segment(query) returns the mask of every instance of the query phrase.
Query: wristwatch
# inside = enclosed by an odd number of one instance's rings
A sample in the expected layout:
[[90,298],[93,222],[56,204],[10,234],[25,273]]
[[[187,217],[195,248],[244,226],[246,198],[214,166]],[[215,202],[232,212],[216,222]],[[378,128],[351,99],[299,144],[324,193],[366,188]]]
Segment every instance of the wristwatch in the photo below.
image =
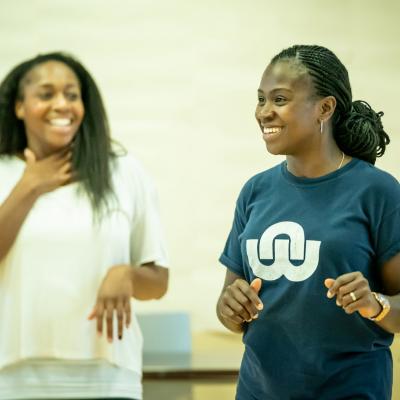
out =
[[376,322],[380,321],[387,315],[391,308],[390,303],[387,297],[380,293],[372,292],[373,295],[380,305],[381,305],[382,309],[375,317],[370,317],[369,319]]

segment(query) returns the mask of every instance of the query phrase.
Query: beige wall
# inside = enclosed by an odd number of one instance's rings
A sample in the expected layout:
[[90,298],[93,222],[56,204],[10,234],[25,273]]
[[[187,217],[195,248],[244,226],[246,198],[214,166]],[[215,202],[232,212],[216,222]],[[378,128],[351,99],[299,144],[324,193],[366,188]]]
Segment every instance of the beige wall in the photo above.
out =
[[223,280],[224,270],[217,261],[231,223],[235,199],[244,181],[256,172],[271,166],[280,160],[267,155],[253,116],[259,79],[269,59],[281,49],[295,43],[315,43],[324,45],[334,50],[348,68],[355,97],[369,101],[376,109],[385,111],[384,124],[393,139],[387,154],[378,164],[400,178],[398,155],[400,150],[398,115],[398,94],[400,86],[400,54],[398,42],[400,35],[400,1],[338,0],[330,3],[318,1],[204,0],[200,1],[158,0],[79,1],[75,0],[0,0],[0,73],[2,77],[16,63],[39,52],[61,49],[70,51],[79,57],[94,75],[104,95],[114,136],[140,159],[156,180],[161,200],[163,217],[169,242],[172,267],[170,290],[164,301],[138,305],[139,310],[186,310],[191,312],[194,330],[221,329],[214,315],[214,306]]

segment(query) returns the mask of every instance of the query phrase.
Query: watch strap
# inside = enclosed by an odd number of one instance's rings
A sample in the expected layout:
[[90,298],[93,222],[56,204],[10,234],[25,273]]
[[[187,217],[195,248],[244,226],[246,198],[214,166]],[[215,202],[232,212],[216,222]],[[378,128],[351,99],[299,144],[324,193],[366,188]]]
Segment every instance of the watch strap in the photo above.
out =
[[373,321],[378,322],[382,320],[388,313],[390,310],[390,303],[387,297],[380,293],[374,292],[372,292],[372,294],[380,305],[381,305],[382,309],[379,314],[374,317],[373,317],[368,318]]

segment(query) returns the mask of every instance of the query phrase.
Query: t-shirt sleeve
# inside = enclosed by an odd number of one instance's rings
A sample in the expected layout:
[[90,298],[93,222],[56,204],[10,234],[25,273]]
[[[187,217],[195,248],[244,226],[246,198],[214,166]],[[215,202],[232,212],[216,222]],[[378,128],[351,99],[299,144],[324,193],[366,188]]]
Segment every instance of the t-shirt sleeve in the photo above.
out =
[[135,197],[135,210],[131,230],[130,245],[131,243],[130,260],[132,264],[137,266],[149,262],[153,262],[157,265],[164,267],[169,266],[164,235],[160,217],[158,197],[154,183],[151,179],[139,164],[135,162],[134,168],[135,178],[134,176],[135,185],[135,189],[134,193]]
[[399,200],[399,206],[392,212],[384,217],[379,225],[377,232],[375,233],[376,237],[377,247],[377,259],[378,265],[382,265],[393,257],[400,252],[400,197]]
[[377,264],[380,266],[397,254],[400,253],[400,186],[398,182],[393,179],[389,187],[385,187],[381,192],[376,194],[379,196],[379,204],[382,211],[381,217],[375,219],[375,223],[371,228],[375,245]]
[[223,251],[219,259],[220,262],[229,269],[240,276],[244,276],[243,265],[243,258],[241,248],[241,237],[246,225],[246,199],[249,185],[245,185],[240,194],[236,203],[233,223]]

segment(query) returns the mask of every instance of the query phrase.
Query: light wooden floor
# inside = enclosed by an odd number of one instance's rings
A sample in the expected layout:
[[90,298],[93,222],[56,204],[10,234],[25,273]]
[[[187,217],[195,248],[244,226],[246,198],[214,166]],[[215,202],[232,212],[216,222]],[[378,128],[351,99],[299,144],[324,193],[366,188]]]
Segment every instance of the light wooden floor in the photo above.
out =
[[191,381],[175,380],[177,381],[166,381],[162,382],[158,381],[144,381],[144,395],[143,400],[225,400],[234,400],[236,388],[236,383],[232,382],[212,382],[214,383],[189,380]]
[[[172,380],[168,381],[150,380],[144,382],[144,400],[214,400],[233,400],[235,395],[236,383],[231,380],[222,379],[213,381],[201,380],[195,380]],[[229,353],[231,357],[239,359],[243,347],[240,336],[215,332],[194,335],[193,341],[194,349],[201,350],[214,351],[218,349],[218,353],[223,357]],[[394,367],[394,383],[392,400],[400,400],[400,336],[396,337],[392,347]]]

